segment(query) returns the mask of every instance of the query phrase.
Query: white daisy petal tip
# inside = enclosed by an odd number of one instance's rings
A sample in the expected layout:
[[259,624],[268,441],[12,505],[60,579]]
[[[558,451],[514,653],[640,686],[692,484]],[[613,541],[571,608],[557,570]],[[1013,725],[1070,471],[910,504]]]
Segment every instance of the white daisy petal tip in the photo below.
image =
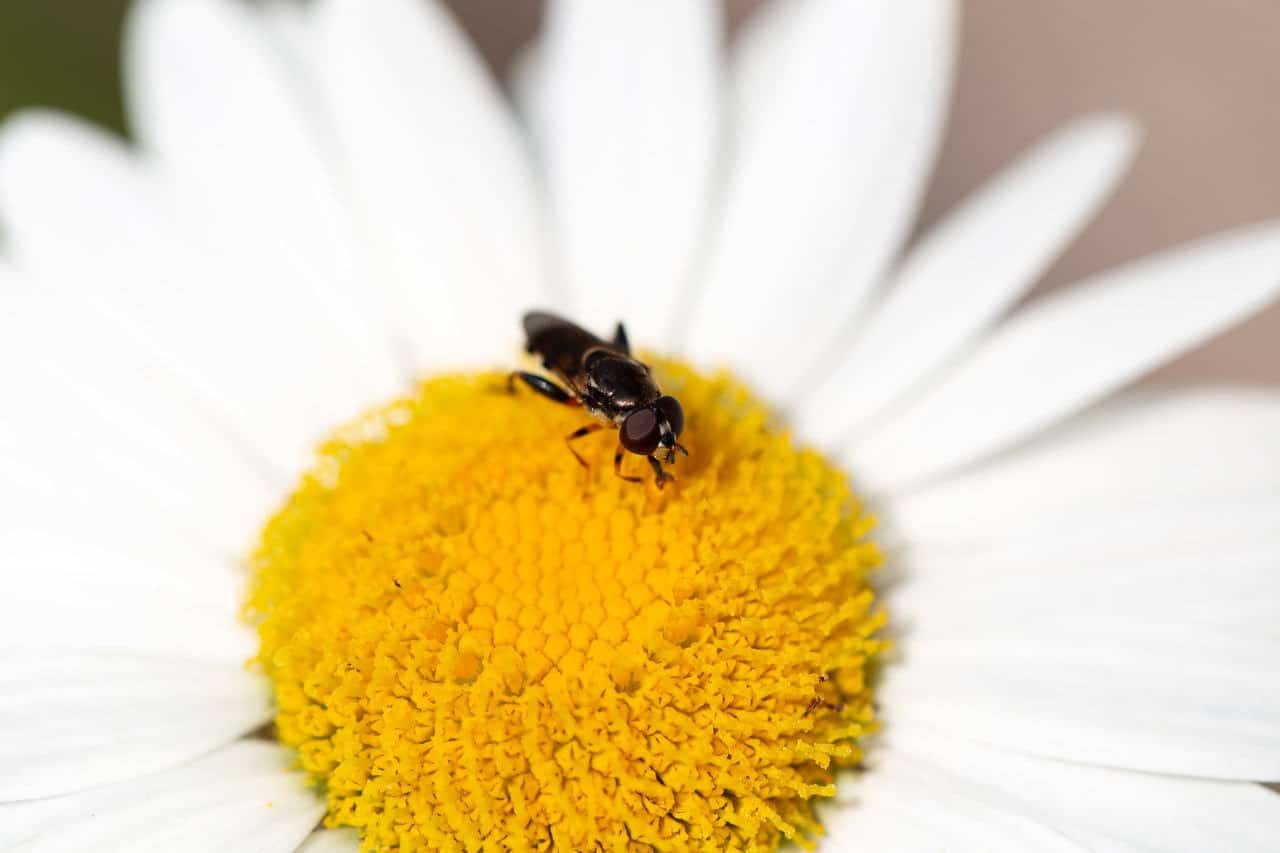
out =
[[1117,110],[1091,113],[1080,116],[1068,122],[1055,135],[1064,140],[1079,142],[1088,136],[1100,144],[1108,144],[1115,147],[1118,156],[1126,166],[1145,139],[1145,131],[1141,122],[1136,115]]
[[183,67],[170,64],[183,58],[181,49],[184,40],[171,38],[175,34],[197,33],[211,26],[223,26],[228,16],[240,13],[239,4],[219,2],[215,0],[135,0],[126,11],[122,34],[122,64],[127,116],[137,132],[139,124],[149,125],[150,98],[152,86],[158,83],[166,68]]
[[[86,160],[84,153],[106,152],[111,156],[118,156],[122,150],[121,142],[114,134],[83,119],[55,109],[37,106],[17,110],[0,122],[0,214],[7,218],[15,216],[15,208],[40,194],[43,182],[60,175],[67,158],[74,158],[78,164]],[[7,234],[8,242],[21,246],[22,240],[12,234]],[[24,207],[22,226],[26,226],[30,216]],[[21,252],[8,252],[6,256],[11,257]]]
[[[1065,123],[1049,135],[1049,144],[1064,149],[1087,150],[1091,152],[1097,170],[1105,174],[1110,188],[1122,181],[1133,164],[1146,140],[1146,129],[1138,115],[1118,110],[1105,110],[1081,115]],[[1108,195],[1103,193],[1104,204]]]
[[1016,313],[936,383],[853,446],[845,459],[874,492],[902,494],[1023,442],[1262,310],[1280,294],[1280,220],[1272,220],[1219,234],[1142,259],[1040,299]]
[[799,430],[818,445],[836,446],[943,368],[968,347],[1022,297],[1101,208],[1133,159],[1140,136],[1135,122],[1121,114],[1099,114],[1071,122],[1031,148],[954,209],[917,243],[891,276],[884,297],[873,308],[849,348],[828,362],[829,372],[812,392],[802,394],[795,413]]
[[38,106],[19,109],[0,121],[0,219],[12,216],[10,198],[27,191],[26,185],[31,171],[29,164],[45,159],[45,149],[51,137],[75,135],[85,138],[97,137],[97,142],[107,146],[113,141],[106,131],[98,131],[93,125],[53,109]]
[[20,108],[0,119],[0,156],[4,156],[5,150],[16,144],[15,140],[21,142],[30,129],[41,127],[46,122],[55,121],[63,114],[49,108],[37,106]]

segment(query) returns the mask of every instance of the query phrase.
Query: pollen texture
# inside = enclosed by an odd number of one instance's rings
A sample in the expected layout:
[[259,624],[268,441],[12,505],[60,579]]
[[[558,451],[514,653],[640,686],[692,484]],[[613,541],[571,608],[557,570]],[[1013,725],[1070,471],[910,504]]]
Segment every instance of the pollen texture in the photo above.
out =
[[876,726],[866,673],[885,645],[876,635],[883,621],[866,579],[881,558],[844,476],[817,453],[797,448],[744,389],[726,376],[705,377],[675,362],[657,363],[662,388],[684,403],[688,457],[671,468],[678,481],[659,491],[643,458],[627,456],[623,470],[645,482],[623,482],[612,471],[616,432],[604,430],[574,443],[589,467],[580,467],[563,442],[587,417],[522,389],[510,395],[500,374],[455,375],[426,380],[414,395],[352,423],[323,446],[316,466],[266,528],[254,557],[255,580],[249,608],[262,640],[259,662],[275,687],[278,737],[296,750],[301,767],[327,798],[327,825],[358,827],[364,850],[773,850],[787,838],[806,844],[821,832],[811,802],[834,794],[834,769],[859,762],[858,740]]

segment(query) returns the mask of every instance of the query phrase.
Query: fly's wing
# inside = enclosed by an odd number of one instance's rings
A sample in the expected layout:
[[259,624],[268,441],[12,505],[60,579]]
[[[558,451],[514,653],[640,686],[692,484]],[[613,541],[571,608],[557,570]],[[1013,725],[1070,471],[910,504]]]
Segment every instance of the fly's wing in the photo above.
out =
[[600,347],[612,349],[611,345],[573,323],[556,315],[545,312],[529,312],[522,318],[526,336],[526,350],[540,358],[544,368],[552,372],[571,387],[577,388],[581,385],[580,378],[582,359],[587,350]]
[[630,355],[631,353],[628,337],[623,323],[619,322],[616,327],[613,340],[614,347],[626,355]]

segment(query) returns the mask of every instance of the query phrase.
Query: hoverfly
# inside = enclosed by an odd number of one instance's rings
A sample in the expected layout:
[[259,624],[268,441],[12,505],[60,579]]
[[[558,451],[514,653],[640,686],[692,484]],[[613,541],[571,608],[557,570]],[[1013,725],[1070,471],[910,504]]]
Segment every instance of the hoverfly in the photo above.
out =
[[677,451],[687,456],[688,452],[677,440],[685,424],[682,408],[675,398],[661,393],[648,366],[633,357],[623,325],[618,323],[612,342],[606,342],[569,321],[550,313],[534,311],[524,314],[523,323],[526,336],[526,351],[540,358],[543,365],[561,384],[541,375],[517,370],[508,376],[508,390],[514,391],[514,381],[518,378],[541,395],[561,404],[584,407],[599,422],[586,425],[565,436],[566,446],[582,466],[589,466],[573,446],[573,441],[610,426],[619,430],[619,444],[614,457],[615,475],[634,483],[642,480],[622,473],[623,450],[646,457],[652,468],[659,488],[674,480],[654,453],[665,448],[665,464],[673,464]]

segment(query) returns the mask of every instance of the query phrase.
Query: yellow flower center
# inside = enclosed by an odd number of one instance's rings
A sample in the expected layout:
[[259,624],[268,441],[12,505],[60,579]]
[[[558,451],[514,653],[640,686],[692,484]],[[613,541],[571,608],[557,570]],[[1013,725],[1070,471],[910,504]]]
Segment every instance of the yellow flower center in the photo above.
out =
[[866,669],[885,644],[874,636],[883,622],[865,578],[881,557],[866,537],[870,527],[839,470],[771,426],[765,408],[726,376],[705,377],[678,363],[658,362],[661,387],[681,399],[686,413],[685,443],[692,455],[673,466],[678,482],[659,491],[644,460],[628,455],[624,470],[646,478],[642,485],[617,479],[612,464],[617,433],[605,430],[575,443],[591,467],[581,468],[562,439],[585,421],[583,413],[524,392],[508,395],[498,374],[445,376],[424,382],[417,393],[347,427],[324,447],[317,466],[264,531],[256,556],[251,610],[260,623],[260,662],[275,687],[279,738],[296,749],[302,767],[328,797],[327,824],[359,827],[364,850],[775,849],[786,837],[803,841],[820,831],[810,800],[833,795],[834,769],[859,761],[858,740],[875,726]]

